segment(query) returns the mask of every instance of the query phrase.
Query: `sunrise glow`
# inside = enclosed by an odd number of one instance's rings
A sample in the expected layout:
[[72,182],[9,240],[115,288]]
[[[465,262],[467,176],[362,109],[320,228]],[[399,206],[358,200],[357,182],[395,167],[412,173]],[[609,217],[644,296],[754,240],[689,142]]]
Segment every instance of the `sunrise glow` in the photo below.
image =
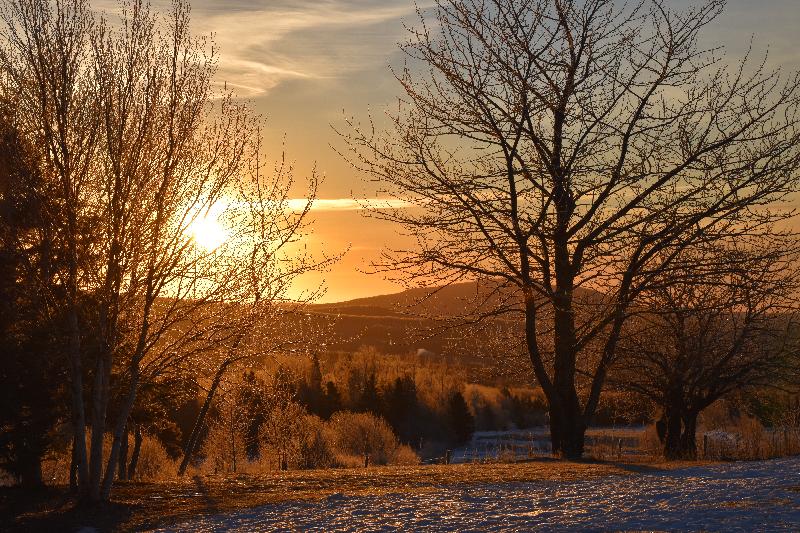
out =
[[220,222],[216,213],[213,210],[204,216],[199,217],[190,224],[188,228],[188,232],[190,236],[198,246],[206,251],[213,251],[220,247],[228,239],[229,235],[228,231]]

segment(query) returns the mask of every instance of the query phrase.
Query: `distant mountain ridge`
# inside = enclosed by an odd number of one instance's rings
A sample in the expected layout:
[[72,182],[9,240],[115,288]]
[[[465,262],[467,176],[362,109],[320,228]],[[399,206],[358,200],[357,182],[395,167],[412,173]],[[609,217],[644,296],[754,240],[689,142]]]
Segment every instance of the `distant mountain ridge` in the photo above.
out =
[[[485,282],[473,282],[456,283],[441,287],[421,287],[408,289],[397,293],[372,296],[340,302],[308,305],[304,308],[307,313],[329,323],[332,333],[328,348],[343,350],[353,350],[363,345],[373,346],[387,353],[407,353],[422,349],[441,354],[446,353],[449,342],[442,334],[430,333],[444,324],[439,321],[466,316],[492,311],[505,300],[506,306],[521,305],[522,300],[508,288],[497,290],[498,286]],[[585,301],[598,301],[604,297],[601,293],[587,289],[578,289],[575,294]],[[445,335],[452,338],[461,334],[460,326],[456,326]],[[511,318],[508,314],[500,320]]]
[[332,303],[310,305],[308,309],[313,312],[344,315],[361,316],[414,317],[456,316],[462,314],[472,308],[477,300],[481,295],[481,289],[477,282],[462,282],[440,287],[420,287],[407,289],[396,293],[379,295]]
[[[491,292],[496,288],[485,282],[480,283],[474,281],[456,283],[439,287],[417,287],[390,294],[379,295],[332,303],[310,305],[308,309],[313,312],[354,316],[375,317],[382,316],[399,318],[403,317],[414,318],[455,317],[475,310],[480,305],[483,310],[489,310],[500,303],[502,299],[513,302],[511,289],[505,288],[500,291]],[[603,298],[602,293],[589,289],[580,288],[575,291],[584,298],[596,300]]]

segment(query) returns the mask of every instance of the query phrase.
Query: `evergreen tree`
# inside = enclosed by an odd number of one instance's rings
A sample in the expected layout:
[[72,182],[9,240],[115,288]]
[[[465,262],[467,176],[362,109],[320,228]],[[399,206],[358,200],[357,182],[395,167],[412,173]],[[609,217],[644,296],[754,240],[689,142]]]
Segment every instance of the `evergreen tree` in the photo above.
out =
[[25,486],[34,487],[43,485],[40,460],[52,446],[50,432],[65,415],[62,384],[65,378],[59,350],[65,342],[65,319],[53,303],[62,291],[54,272],[60,260],[56,243],[57,237],[47,225],[46,218],[58,210],[46,192],[47,185],[38,168],[36,152],[15,126],[5,100],[0,107],[0,351],[3,363],[0,367],[0,467],[17,478]]
[[464,444],[470,440],[475,430],[475,421],[473,416],[461,391],[455,391],[451,393],[447,406],[447,417],[451,430],[452,438],[456,444]]
[[321,407],[319,415],[322,418],[327,420],[335,413],[342,410],[342,401],[340,393],[334,382],[328,381],[326,384],[321,403]]
[[382,415],[381,402],[381,397],[378,389],[376,373],[374,369],[366,375],[358,395],[355,407],[355,412],[369,412],[378,416]]
[[311,413],[322,417],[323,405],[322,373],[319,358],[315,352],[312,356],[311,365],[305,379],[300,385],[298,392],[298,402],[306,408]]
[[418,406],[416,385],[412,376],[406,375],[397,378],[387,386],[383,394],[384,400],[384,417],[389,423],[400,440],[405,443],[417,442],[419,435],[418,427],[415,422]]

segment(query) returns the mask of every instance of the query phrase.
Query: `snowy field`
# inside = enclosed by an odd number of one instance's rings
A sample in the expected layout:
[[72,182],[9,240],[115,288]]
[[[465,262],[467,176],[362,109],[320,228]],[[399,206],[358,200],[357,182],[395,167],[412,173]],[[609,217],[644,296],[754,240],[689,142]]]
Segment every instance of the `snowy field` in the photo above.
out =
[[442,531],[618,530],[699,531],[800,531],[800,457],[767,461],[733,463],[643,474],[628,475],[573,482],[543,482],[442,487],[419,493],[391,494],[380,496],[355,496],[333,495],[319,502],[299,502],[270,505],[223,515],[200,517],[163,531],[407,531],[411,530]]

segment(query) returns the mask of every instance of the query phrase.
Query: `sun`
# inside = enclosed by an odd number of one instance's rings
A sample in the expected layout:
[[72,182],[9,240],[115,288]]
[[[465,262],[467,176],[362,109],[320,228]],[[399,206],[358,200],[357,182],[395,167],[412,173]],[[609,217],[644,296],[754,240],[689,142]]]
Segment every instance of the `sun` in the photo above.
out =
[[197,245],[207,251],[213,251],[220,247],[228,238],[228,232],[220,222],[214,213],[211,211],[202,217],[199,217],[190,224],[188,228],[188,233]]

